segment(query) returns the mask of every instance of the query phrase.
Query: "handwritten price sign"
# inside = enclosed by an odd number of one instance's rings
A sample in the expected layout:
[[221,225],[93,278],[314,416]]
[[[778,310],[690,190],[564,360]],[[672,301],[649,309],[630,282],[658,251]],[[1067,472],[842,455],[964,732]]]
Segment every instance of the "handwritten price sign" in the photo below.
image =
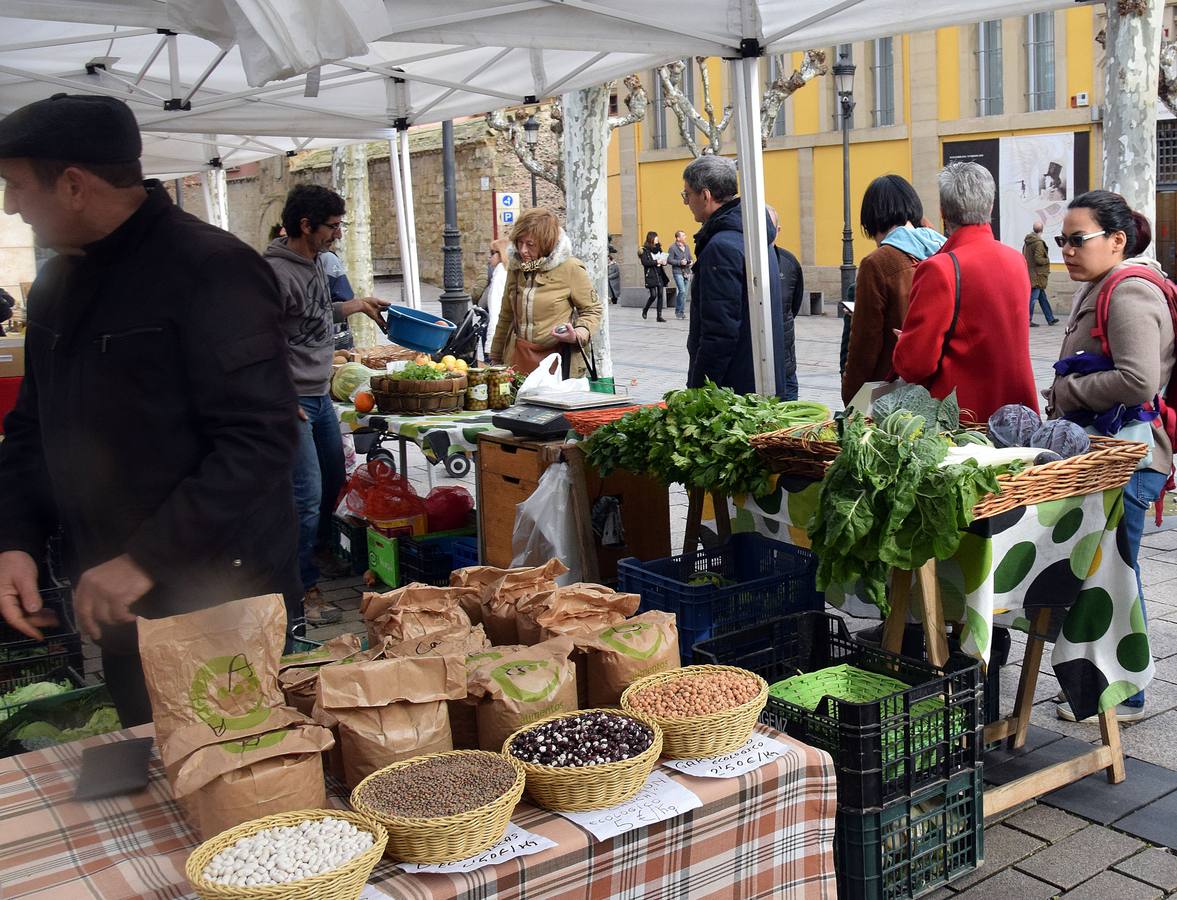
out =
[[397,863],[407,873],[433,873],[452,874],[469,872],[518,857],[530,855],[557,846],[555,842],[541,835],[532,833],[510,822],[504,836],[497,844],[477,855],[455,862],[435,864]]
[[754,770],[777,759],[788,751],[786,745],[770,737],[754,734],[747,744],[738,750],[720,757],[696,759],[663,760],[663,764],[686,774],[698,777],[733,778]]
[[611,808],[586,812],[563,812],[559,814],[585,828],[600,842],[623,833],[673,818],[702,805],[700,798],[692,792],[664,774],[653,771],[640,791],[627,802]]

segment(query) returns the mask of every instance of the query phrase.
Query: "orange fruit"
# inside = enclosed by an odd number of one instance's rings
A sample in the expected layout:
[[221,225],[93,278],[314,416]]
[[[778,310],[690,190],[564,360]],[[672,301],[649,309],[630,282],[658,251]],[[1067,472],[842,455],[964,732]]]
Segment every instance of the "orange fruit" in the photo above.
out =
[[371,412],[375,407],[375,399],[372,393],[365,391],[361,391],[355,395],[354,403],[357,413],[364,414]]

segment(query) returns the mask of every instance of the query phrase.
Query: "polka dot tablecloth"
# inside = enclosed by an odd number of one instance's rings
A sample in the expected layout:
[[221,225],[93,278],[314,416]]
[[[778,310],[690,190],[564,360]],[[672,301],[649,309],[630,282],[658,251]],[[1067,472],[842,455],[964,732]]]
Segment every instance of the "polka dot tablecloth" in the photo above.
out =
[[[1054,608],[1052,634],[1057,633],[1051,658],[1053,669],[1076,714],[1082,718],[1118,704],[1145,687],[1153,678],[1154,670],[1133,568],[1128,557],[1121,488],[1016,509],[971,523],[954,558],[936,565],[945,621],[963,622],[962,649],[987,663],[994,623],[1028,630],[1028,609]],[[807,523],[815,510],[820,482],[782,478],[772,494],[759,498],[737,498],[734,529],[754,531],[807,548],[811,544],[801,523]],[[827,590],[827,602],[851,615],[879,617],[878,609],[848,585]]]

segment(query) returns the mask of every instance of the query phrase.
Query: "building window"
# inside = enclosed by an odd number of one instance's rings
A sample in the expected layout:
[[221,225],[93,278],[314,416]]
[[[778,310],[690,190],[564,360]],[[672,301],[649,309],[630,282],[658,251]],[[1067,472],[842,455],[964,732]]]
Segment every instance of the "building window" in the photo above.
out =
[[651,149],[665,149],[667,145],[665,94],[659,72],[655,70],[653,76],[653,108],[651,112]]
[[[843,127],[842,118],[842,106],[837,92],[836,79],[830,77],[830,82],[833,90],[834,124],[834,130],[840,131]],[[834,49],[834,60],[835,64],[843,62],[853,63],[853,52],[851,44],[841,44]],[[854,129],[854,115],[852,109],[846,123],[850,129]]]
[[1055,108],[1055,82],[1054,17],[1052,12],[1031,14],[1027,18],[1027,42],[1028,77],[1027,106],[1029,111],[1051,110]]
[[[783,55],[776,54],[769,56],[768,78],[770,83],[775,82],[778,78],[785,77],[792,73],[788,70],[788,61]],[[782,137],[786,135],[786,120],[785,107],[782,102],[773,125],[772,136]]]
[[1156,179],[1158,185],[1177,185],[1177,119],[1157,120],[1157,174]]
[[893,42],[890,37],[873,40],[873,59],[871,69],[873,88],[872,122],[875,127],[890,126],[894,124],[895,119]]
[[982,116],[1003,114],[1002,46],[1001,39],[1001,20],[989,20],[978,25],[978,47],[977,51],[978,77],[977,114]]

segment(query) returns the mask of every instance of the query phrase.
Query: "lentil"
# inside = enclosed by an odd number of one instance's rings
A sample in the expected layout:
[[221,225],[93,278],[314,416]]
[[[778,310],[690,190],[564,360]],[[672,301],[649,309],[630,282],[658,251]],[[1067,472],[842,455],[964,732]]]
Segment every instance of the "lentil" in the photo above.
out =
[[584,713],[550,721],[519,735],[510,745],[510,754],[525,762],[550,766],[582,767],[610,763],[638,756],[650,747],[653,741],[653,732],[648,726],[628,716],[606,713]]
[[203,871],[203,877],[212,882],[239,887],[281,884],[314,876],[338,868],[371,848],[374,840],[373,835],[347,821],[331,817],[316,820],[306,820],[297,825],[268,828],[239,840],[213,857]]
[[507,760],[488,756],[439,757],[404,767],[372,779],[363,789],[360,799],[374,810],[393,816],[409,818],[437,818],[459,814],[489,804],[507,792],[516,779],[516,770]]
[[676,678],[644,688],[630,697],[629,704],[636,710],[658,718],[686,718],[711,714],[734,708],[750,701],[759,693],[760,687],[756,679],[750,675],[731,672],[706,672]]

